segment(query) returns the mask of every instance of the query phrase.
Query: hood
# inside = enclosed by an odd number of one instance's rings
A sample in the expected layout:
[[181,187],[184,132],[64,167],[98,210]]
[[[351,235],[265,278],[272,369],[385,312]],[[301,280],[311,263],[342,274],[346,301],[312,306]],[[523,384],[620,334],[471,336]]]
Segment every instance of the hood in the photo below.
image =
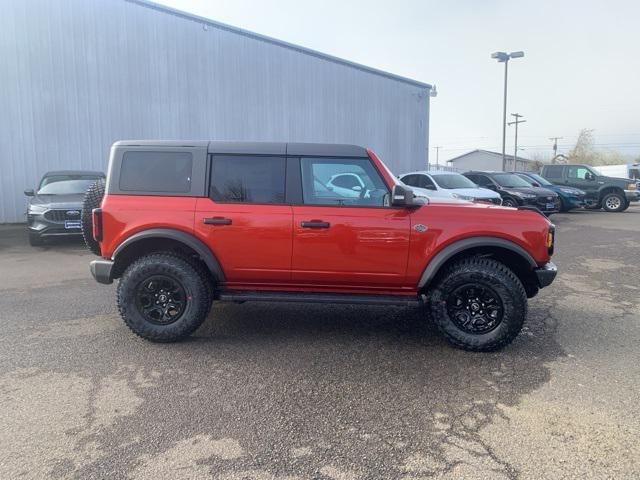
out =
[[509,187],[501,187],[501,190],[507,193],[518,193],[531,195],[542,196],[556,196],[558,195],[554,192],[545,188],[539,187],[519,187],[515,188]]
[[84,193],[80,193],[76,194],[54,195],[37,195],[31,198],[29,205],[36,205],[54,209],[59,208],[66,208],[81,209],[84,197]]
[[488,199],[495,198],[500,198],[500,195],[496,192],[489,189],[481,188],[458,188],[456,189],[449,189],[446,191],[453,193],[464,196],[468,197]]
[[546,188],[555,192],[559,192],[560,191],[564,193],[576,195],[585,195],[584,191],[573,187],[560,185],[554,185],[552,186],[547,186],[543,187]]

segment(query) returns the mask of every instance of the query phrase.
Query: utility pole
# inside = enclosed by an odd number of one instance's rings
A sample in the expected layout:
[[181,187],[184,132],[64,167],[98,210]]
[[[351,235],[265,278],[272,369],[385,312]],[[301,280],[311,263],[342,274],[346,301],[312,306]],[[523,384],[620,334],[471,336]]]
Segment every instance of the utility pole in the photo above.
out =
[[512,113],[511,115],[516,119],[513,121],[508,123],[508,125],[515,125],[515,134],[514,151],[513,162],[514,172],[516,169],[516,165],[517,165],[516,161],[518,144],[518,125],[527,121],[519,119],[523,116],[518,113]]
[[552,149],[553,148],[554,153],[552,159],[552,164],[555,164],[555,159],[557,155],[557,149],[558,147],[557,142],[559,139],[563,139],[563,137],[552,137],[548,139],[551,140],[554,142]]
[[437,170],[439,167],[439,149],[443,148],[440,146],[435,146],[433,147],[436,151],[436,164]]

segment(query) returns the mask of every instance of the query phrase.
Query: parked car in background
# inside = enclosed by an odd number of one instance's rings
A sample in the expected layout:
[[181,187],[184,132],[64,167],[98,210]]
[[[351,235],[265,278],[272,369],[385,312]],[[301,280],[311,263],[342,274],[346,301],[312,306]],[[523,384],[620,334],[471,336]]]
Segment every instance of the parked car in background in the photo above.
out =
[[27,210],[27,223],[29,242],[32,246],[42,245],[46,238],[65,236],[81,235],[81,212],[84,195],[90,185],[99,179],[105,179],[104,173],[92,171],[68,171],[48,171],[40,181],[37,189],[27,189],[23,193],[30,198]]
[[532,187],[531,184],[519,176],[508,172],[496,172],[472,171],[464,173],[465,176],[475,183],[482,187],[493,190],[501,195],[504,206],[516,207],[523,206],[529,206],[534,207],[547,215],[550,215],[560,210],[560,201],[558,195],[550,190],[540,188]]
[[531,172],[512,172],[526,180],[534,187],[540,187],[545,188],[554,192],[559,196],[560,202],[560,211],[565,212],[573,209],[585,207],[585,199],[586,193],[582,190],[575,188],[566,186],[556,185],[552,183],[535,173]]
[[634,181],[627,178],[618,178],[602,175],[591,166],[579,164],[544,165],[540,175],[554,184],[578,188],[586,192],[586,201],[589,207],[601,208],[609,212],[620,212],[626,210],[631,203],[640,199],[640,194]]
[[459,173],[442,171],[417,171],[400,175],[399,177],[402,182],[412,188],[417,196],[427,197],[428,198],[433,197],[454,198],[463,200],[487,202],[499,205],[503,203],[501,197],[497,192],[485,188],[481,188],[466,177]]

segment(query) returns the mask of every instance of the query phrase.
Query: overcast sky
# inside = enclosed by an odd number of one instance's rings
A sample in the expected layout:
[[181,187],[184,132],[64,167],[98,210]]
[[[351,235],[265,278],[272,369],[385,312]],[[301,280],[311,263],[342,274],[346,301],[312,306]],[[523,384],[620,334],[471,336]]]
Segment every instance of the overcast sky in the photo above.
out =
[[[525,51],[525,57],[510,62],[508,113],[521,113],[527,121],[519,127],[519,143],[526,149],[518,154],[530,157],[536,152],[551,156],[551,136],[561,136],[559,152],[565,152],[573,145],[581,128],[594,129],[596,143],[600,149],[612,149],[637,156],[640,152],[640,1],[583,1],[401,0],[387,1],[365,0],[156,0],[168,6],[438,86],[438,97],[432,100],[430,143],[440,147],[440,161],[476,148],[501,150],[503,64],[498,64],[489,57],[493,51]],[[507,152],[513,152],[513,126],[507,129]]]

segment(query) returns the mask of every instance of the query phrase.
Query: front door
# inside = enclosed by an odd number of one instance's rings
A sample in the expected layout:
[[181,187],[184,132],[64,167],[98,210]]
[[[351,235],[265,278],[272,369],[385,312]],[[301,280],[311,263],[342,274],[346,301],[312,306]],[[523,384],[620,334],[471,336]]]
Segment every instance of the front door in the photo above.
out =
[[597,200],[600,183],[599,185],[595,178],[591,178],[591,172],[585,166],[574,165],[576,166],[567,166],[566,184],[573,187],[581,189],[587,193],[587,198],[594,200]]
[[[293,240],[292,281],[298,285],[313,284],[336,289],[392,290],[401,288],[405,282],[410,230],[409,210],[389,207],[390,191],[369,158],[302,158],[300,160],[302,183],[302,195],[301,204],[293,206]],[[350,187],[346,179],[353,180]]]
[[216,256],[223,269],[228,287],[255,286],[263,284],[286,283],[290,281],[292,242],[292,207],[285,203],[285,180],[286,162],[284,157],[241,155],[214,155],[211,161],[209,198],[201,198],[197,200],[194,227],[196,235],[208,245]]

